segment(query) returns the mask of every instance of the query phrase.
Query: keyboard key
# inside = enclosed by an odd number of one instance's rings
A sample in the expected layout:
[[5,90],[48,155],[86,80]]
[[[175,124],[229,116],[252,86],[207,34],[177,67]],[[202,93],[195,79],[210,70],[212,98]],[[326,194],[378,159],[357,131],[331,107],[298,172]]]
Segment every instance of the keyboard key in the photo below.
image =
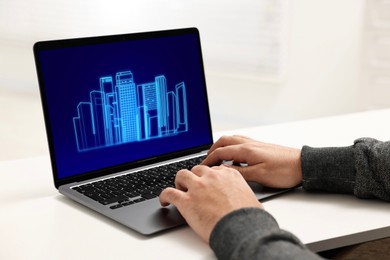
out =
[[132,201],[127,201],[129,202],[125,202],[120,205],[125,206],[126,206],[134,204],[134,202]]
[[144,194],[143,193],[142,198],[148,199],[146,200],[151,199],[157,197],[156,195],[152,194]]
[[117,204],[109,207],[112,209],[115,209],[120,208],[123,206],[121,204]]
[[153,194],[156,194],[154,195],[159,196],[163,189],[159,187],[155,187],[155,188],[151,190]]
[[104,205],[108,205],[116,202],[128,200],[128,197],[127,197],[123,195],[121,196],[119,196],[111,198],[106,200],[100,201],[100,203]]
[[147,200],[144,198],[140,198],[135,200],[132,202],[136,203]]

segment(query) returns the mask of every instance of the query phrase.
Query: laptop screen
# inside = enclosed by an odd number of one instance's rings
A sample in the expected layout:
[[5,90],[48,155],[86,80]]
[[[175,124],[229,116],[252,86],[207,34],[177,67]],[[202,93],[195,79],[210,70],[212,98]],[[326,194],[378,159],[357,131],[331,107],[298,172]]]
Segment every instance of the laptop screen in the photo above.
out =
[[208,146],[212,143],[212,135],[199,35],[195,28],[187,29],[148,33],[41,42],[35,45],[34,49],[54,174],[58,180],[109,169],[113,167],[123,166],[153,158]]

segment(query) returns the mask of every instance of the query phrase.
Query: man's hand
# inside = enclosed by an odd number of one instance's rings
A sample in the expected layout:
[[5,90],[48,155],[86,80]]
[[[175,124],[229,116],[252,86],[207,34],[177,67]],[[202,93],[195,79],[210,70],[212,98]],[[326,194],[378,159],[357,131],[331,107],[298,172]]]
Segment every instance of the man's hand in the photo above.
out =
[[219,166],[210,168],[204,165],[200,165],[194,167],[191,171],[187,170],[181,170],[177,173],[175,181],[176,188],[166,188],[160,195],[160,202],[163,207],[172,204],[176,206],[191,228],[204,240],[208,243],[211,232],[218,221],[227,214],[237,209],[249,207],[263,208],[261,204],[256,198],[254,194],[239,172],[234,169],[223,166]]
[[[301,150],[299,149],[264,143],[242,136],[223,136],[210,149],[207,157],[201,164],[212,166],[221,164],[224,160],[233,161],[233,165],[229,166],[239,171],[247,181],[254,181],[268,187],[279,188],[289,188],[295,186],[302,182],[301,159]],[[244,163],[248,166],[239,166],[239,163]]]

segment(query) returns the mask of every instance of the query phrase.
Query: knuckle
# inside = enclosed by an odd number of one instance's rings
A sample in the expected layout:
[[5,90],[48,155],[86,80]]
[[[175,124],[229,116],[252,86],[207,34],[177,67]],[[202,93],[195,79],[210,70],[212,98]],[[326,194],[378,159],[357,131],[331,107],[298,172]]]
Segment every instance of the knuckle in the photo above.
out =
[[193,171],[197,171],[200,170],[205,167],[207,166],[201,165],[195,165],[194,168],[193,166],[191,170]]
[[228,140],[232,137],[231,136],[225,135],[224,135],[219,139],[223,141]]

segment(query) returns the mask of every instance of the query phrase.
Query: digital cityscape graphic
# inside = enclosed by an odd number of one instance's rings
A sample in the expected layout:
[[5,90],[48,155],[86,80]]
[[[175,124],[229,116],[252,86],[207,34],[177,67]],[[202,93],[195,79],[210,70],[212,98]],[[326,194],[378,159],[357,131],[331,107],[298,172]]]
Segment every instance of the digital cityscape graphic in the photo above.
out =
[[177,83],[172,91],[168,91],[166,77],[163,75],[156,76],[154,81],[136,85],[132,72],[128,70],[115,73],[115,83],[112,76],[104,76],[99,78],[100,90],[92,90],[88,102],[80,102],[77,106],[77,116],[73,117],[73,123],[77,146],[78,151],[80,152],[133,142],[140,142],[156,138],[161,138],[179,134],[188,131],[187,100],[185,82]]

